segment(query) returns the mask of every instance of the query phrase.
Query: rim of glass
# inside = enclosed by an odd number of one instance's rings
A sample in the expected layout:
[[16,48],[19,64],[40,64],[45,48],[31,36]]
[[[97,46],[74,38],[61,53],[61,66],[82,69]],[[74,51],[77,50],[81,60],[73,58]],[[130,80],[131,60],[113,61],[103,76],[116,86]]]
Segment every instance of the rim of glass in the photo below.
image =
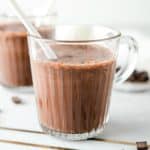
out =
[[[93,39],[87,40],[58,40],[54,38],[49,38],[39,37],[29,34],[27,34],[27,36],[35,39],[36,40],[40,40],[51,43],[51,42],[58,43],[86,43],[97,42],[101,42],[114,39],[118,38],[122,35],[121,32],[113,28],[105,26],[97,25],[95,26],[97,26],[106,28],[113,31],[115,34],[111,35],[112,36],[102,38],[98,38],[91,40]],[[75,25],[70,25],[73,26]],[[86,27],[86,24],[85,25]]]
[[[29,34],[26,35],[30,37],[31,37],[37,40],[41,40],[47,42],[68,43],[86,43],[97,42],[101,42],[103,41],[115,39],[121,36],[121,32],[111,27],[101,25],[83,24],[83,25],[87,26],[85,25],[90,26],[96,26],[108,29],[112,31],[113,31],[114,34],[110,35],[112,36],[102,38],[98,38],[91,40],[93,39],[87,40],[58,40],[54,38],[49,38],[39,37]],[[48,18],[52,16],[53,15],[43,15],[39,16],[29,15],[26,17],[32,20],[32,19],[36,19],[40,18],[38,19]],[[18,20],[17,16],[10,16],[6,15],[2,14],[4,15],[0,15],[0,19],[14,19],[18,21],[19,19]],[[73,24],[68,24],[65,26],[74,26],[79,25],[81,24],[77,24],[71,25]],[[50,24],[51,27],[57,25],[62,26],[64,25],[56,24]]]

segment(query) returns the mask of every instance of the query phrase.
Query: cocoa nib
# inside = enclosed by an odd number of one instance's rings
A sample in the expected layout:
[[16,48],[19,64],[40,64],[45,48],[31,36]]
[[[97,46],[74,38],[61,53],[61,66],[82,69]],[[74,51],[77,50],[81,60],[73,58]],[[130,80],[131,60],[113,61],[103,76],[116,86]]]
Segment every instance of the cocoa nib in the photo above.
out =
[[117,67],[116,70],[117,73],[121,68],[122,67]]
[[136,142],[137,148],[137,150],[148,150],[148,146],[146,141],[142,141],[144,142]]
[[22,104],[23,103],[22,99],[17,96],[13,96],[12,98],[12,102],[15,104]]
[[127,81],[130,82],[148,82],[149,81],[149,77],[148,72],[144,71],[142,71],[134,70],[134,71],[130,77],[129,77]]

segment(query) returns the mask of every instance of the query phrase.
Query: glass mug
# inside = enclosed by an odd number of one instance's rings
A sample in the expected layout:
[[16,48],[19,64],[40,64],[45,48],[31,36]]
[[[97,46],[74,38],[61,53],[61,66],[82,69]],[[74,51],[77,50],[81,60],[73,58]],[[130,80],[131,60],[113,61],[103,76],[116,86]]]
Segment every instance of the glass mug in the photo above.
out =
[[[5,15],[1,15],[0,18],[0,84],[4,87],[11,90],[12,91],[29,92],[33,92],[32,85],[32,79],[30,65],[30,61],[28,49],[27,36],[27,32],[23,25],[19,22],[18,18],[14,16]],[[47,29],[48,28],[45,28],[46,24],[47,24],[45,20],[50,23],[51,16],[43,16],[39,17],[33,16],[29,16],[26,18],[34,23],[34,24],[42,34],[48,34]],[[42,21],[42,26],[41,24]]]
[[25,29],[23,25],[19,22],[17,18],[13,16],[0,16],[0,83],[5,87],[12,90],[13,89],[19,90],[24,88],[25,89],[32,86],[32,80],[30,66],[28,50],[27,39],[27,34]]
[[[138,49],[135,40],[129,36],[121,36],[120,32],[105,27],[93,25],[54,25],[52,31],[51,37],[47,38],[43,37],[41,38],[30,35],[28,37],[30,53],[32,75],[37,104],[39,120],[42,128],[45,132],[58,137],[71,140],[80,140],[94,137],[101,133],[108,120],[109,109],[113,80],[117,83],[120,83],[127,79],[129,75],[133,72],[136,62]],[[128,60],[119,72],[115,76],[116,63],[119,44],[125,43],[128,47]],[[40,41],[46,44],[54,51],[57,56],[57,59],[48,59],[39,44]]]

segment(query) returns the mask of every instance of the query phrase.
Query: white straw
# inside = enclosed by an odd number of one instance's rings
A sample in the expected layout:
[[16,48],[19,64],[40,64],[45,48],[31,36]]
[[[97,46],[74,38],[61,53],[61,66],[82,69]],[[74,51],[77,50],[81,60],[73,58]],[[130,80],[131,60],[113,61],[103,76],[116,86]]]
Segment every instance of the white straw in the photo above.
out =
[[[41,36],[34,26],[27,20],[24,14],[19,7],[15,0],[8,0],[9,4],[11,8],[15,13],[22,23],[23,23],[27,30],[30,34],[39,38],[41,38]],[[48,45],[48,44],[40,40],[37,40],[38,43],[41,47],[44,52],[44,53],[48,59],[57,59],[57,57],[53,51]]]

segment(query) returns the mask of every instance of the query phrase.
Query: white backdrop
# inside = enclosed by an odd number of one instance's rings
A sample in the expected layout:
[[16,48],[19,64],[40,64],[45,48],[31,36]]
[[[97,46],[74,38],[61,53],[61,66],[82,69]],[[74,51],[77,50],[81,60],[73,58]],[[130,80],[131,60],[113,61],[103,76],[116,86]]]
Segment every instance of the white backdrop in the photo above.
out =
[[79,20],[82,22],[96,22],[104,24],[106,23],[115,24],[119,23],[124,24],[131,24],[135,25],[142,24],[150,24],[150,16],[149,18],[150,12],[150,0],[58,0],[57,3],[57,7],[60,15],[64,17],[68,20],[75,21]]
[[[22,8],[24,9],[27,14],[40,15],[42,15],[47,13],[48,9],[52,3],[52,1],[55,1],[56,5],[53,5],[52,10],[53,11],[57,11],[57,12],[59,16],[58,22],[61,23],[86,23],[95,24],[97,23],[111,26],[121,30],[122,32],[126,34],[133,35],[137,40],[139,44],[140,50],[140,60],[139,58],[140,63],[141,64],[137,66],[147,66],[150,62],[150,51],[147,50],[150,49],[149,43],[150,37],[150,0],[22,0],[17,0]],[[7,7],[6,2],[8,0],[0,0],[0,14],[8,12],[6,13],[12,14],[11,10]]]
[[[91,23],[112,24],[132,25],[136,26],[150,24],[150,0],[55,0],[56,2],[56,8],[58,13],[60,17],[60,21],[62,22],[77,23]],[[18,0],[24,10],[26,10],[26,13],[39,14],[45,14],[52,0]],[[4,12],[8,11],[7,12],[11,13],[6,4],[6,1],[2,0],[0,0],[0,13]]]

